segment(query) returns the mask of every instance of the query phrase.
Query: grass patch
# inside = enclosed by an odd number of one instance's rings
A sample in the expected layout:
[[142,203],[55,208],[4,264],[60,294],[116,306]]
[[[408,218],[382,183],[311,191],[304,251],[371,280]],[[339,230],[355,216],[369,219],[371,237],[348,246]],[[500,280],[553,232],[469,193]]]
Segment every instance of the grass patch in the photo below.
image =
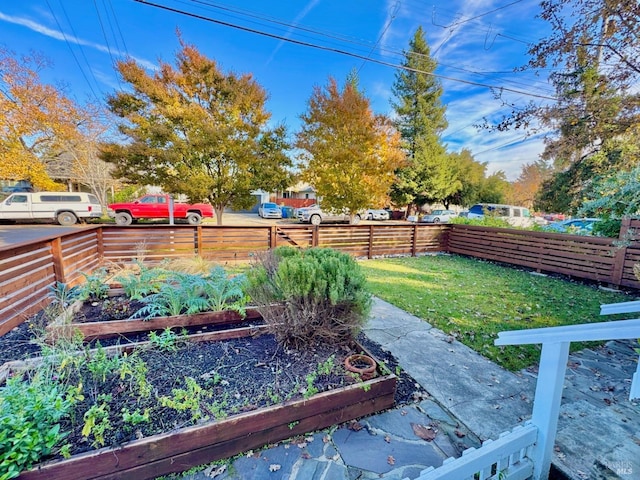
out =
[[[539,363],[540,345],[506,346],[494,346],[499,331],[526,329],[607,321],[621,316],[599,316],[600,305],[632,300],[623,293],[603,291],[594,286],[543,276],[536,276],[526,271],[510,268],[479,260],[452,255],[438,255],[362,261],[361,266],[367,278],[370,291],[380,298],[422,319],[507,369],[514,371]],[[584,349],[589,343],[571,343],[572,350]]]

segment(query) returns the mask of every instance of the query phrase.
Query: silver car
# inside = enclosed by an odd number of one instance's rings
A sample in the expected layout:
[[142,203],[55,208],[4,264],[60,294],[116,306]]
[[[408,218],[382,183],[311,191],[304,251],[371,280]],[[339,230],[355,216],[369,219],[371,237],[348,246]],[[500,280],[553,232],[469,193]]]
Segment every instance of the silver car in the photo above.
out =
[[[309,223],[313,225],[320,225],[321,223],[342,222],[350,222],[350,215],[346,212],[326,212],[316,205],[311,207],[307,207],[298,211],[298,218],[300,222]],[[357,213],[354,218],[354,224],[359,223],[362,217],[362,213]]]
[[259,208],[258,213],[260,217],[265,218],[271,218],[282,219],[282,209],[278,205],[274,203],[269,202],[267,203],[262,203]]
[[438,209],[440,210],[435,210],[430,214],[426,215],[422,217],[421,222],[432,223],[448,223],[453,217],[457,216],[456,212],[452,210],[448,210]]
[[364,217],[368,220],[381,220],[379,221],[389,220],[390,216],[388,211],[383,209],[369,209],[366,213],[366,217]]

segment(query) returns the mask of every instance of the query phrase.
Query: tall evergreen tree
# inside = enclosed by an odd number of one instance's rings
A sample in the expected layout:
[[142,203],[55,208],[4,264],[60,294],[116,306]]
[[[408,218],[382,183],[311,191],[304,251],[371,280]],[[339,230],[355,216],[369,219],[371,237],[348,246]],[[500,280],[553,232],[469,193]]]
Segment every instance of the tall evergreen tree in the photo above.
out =
[[433,74],[438,64],[430,55],[430,50],[425,38],[424,32],[420,26],[409,43],[409,50],[405,52],[402,68],[398,70],[393,88],[394,98],[391,103],[397,115],[396,126],[401,136],[408,160],[408,165],[397,172],[398,178],[391,191],[391,197],[395,204],[413,206],[432,201],[442,201],[460,187],[456,183],[451,181],[449,158],[441,139],[441,134],[447,126],[445,115],[445,108],[441,103],[442,87],[438,79]]

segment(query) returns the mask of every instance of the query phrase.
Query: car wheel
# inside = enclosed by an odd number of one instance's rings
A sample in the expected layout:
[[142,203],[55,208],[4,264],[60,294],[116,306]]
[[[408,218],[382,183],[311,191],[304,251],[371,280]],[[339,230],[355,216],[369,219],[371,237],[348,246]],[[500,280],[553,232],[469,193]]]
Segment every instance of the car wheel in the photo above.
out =
[[439,217],[435,217],[433,220],[433,223],[440,223],[440,221]]
[[321,216],[316,214],[311,216],[310,221],[311,224],[317,226],[321,224]]
[[120,226],[126,226],[131,225],[132,221],[132,217],[129,213],[125,212],[120,212],[115,215],[115,223]]
[[71,212],[62,212],[57,215],[57,221],[60,225],[65,226],[69,226],[73,225],[77,223],[77,217]]
[[358,214],[357,213],[354,217],[353,221],[353,225],[355,225],[359,224],[361,220],[361,216]]
[[374,215],[370,214],[366,217],[367,220],[371,221],[373,220],[373,216]]
[[201,223],[202,219],[201,215],[197,213],[193,212],[194,213],[189,213],[187,216],[187,222],[191,225],[198,225]]

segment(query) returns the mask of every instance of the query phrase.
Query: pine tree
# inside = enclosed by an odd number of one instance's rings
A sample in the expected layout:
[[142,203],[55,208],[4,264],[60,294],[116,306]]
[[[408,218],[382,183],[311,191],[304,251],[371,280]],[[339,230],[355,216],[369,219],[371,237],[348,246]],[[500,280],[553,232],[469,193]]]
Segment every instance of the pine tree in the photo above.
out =
[[391,191],[392,200],[399,205],[419,205],[426,202],[442,201],[462,186],[451,180],[449,158],[441,139],[441,134],[447,126],[444,107],[441,102],[442,86],[433,73],[438,65],[430,55],[430,49],[425,39],[423,30],[420,26],[409,44],[409,50],[405,52],[405,58],[402,64],[403,68],[398,70],[393,88],[394,98],[391,102],[397,116],[396,127],[400,133],[408,159],[408,165],[397,172],[398,178]]

